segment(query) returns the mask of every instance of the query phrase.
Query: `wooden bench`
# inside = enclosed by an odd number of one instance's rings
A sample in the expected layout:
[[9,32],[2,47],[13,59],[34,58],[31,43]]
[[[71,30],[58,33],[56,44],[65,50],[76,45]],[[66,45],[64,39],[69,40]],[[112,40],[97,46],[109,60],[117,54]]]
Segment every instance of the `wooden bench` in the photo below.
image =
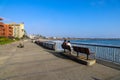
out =
[[[91,53],[89,49],[89,48],[82,47],[74,46],[73,45],[73,49],[76,53],[77,51],[77,58],[79,55],[79,53],[82,53],[87,55],[87,61],[89,59],[89,55],[92,54],[96,55],[94,54],[96,53]],[[95,59],[95,56],[94,57]]]

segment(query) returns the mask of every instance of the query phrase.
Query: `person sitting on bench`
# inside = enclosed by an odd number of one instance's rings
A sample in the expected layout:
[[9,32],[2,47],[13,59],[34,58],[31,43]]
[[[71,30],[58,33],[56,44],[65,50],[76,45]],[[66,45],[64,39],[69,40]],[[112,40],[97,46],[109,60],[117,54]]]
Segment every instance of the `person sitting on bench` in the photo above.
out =
[[65,50],[63,51],[66,52],[65,49],[66,49],[67,41],[66,39],[65,39],[61,46],[63,46],[61,47]]
[[67,46],[71,47],[70,48],[69,50],[70,52],[71,55],[73,48],[72,50],[72,46],[69,40],[67,43]]

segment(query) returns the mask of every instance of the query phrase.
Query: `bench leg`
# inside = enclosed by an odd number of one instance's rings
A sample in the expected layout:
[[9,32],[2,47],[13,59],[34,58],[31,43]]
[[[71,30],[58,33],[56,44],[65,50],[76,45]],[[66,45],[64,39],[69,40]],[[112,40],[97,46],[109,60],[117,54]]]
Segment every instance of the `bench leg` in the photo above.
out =
[[87,55],[87,61],[89,59],[89,55]]
[[77,56],[78,58],[79,54],[77,51]]
[[96,54],[94,54],[94,59],[96,59]]
[[71,53],[72,52],[68,53],[71,54]]
[[67,52],[65,50],[64,48],[64,52]]

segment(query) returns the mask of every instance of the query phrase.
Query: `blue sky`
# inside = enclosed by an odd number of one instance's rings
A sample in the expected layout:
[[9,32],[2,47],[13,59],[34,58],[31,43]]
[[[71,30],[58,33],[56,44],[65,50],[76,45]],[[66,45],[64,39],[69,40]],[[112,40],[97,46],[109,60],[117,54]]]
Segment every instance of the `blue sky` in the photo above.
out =
[[4,18],[4,22],[6,23],[17,22],[17,23],[24,22],[25,24],[25,28],[28,34],[40,34],[46,36],[66,37],[94,38],[120,38],[120,0],[0,0],[0,17]]

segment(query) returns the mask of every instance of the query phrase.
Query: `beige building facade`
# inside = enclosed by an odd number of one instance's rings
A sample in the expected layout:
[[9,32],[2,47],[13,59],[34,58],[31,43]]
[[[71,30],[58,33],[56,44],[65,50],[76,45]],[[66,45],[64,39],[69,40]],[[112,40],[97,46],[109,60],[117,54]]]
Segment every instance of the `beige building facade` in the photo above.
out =
[[15,23],[11,23],[13,24],[8,24],[13,27],[13,36],[17,38],[22,38],[24,35],[25,34],[24,29],[24,23],[17,24]]

